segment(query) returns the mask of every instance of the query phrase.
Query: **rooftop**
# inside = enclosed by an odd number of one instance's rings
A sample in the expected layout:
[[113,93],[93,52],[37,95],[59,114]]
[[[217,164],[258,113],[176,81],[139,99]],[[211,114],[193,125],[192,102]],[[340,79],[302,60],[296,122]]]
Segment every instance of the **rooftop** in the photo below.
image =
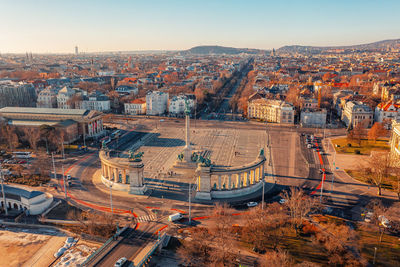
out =
[[[6,194],[11,194],[23,197],[27,199],[31,199],[37,196],[44,194],[43,192],[37,191],[32,191],[18,187],[11,187],[13,186],[4,185],[4,190]],[[0,193],[1,191],[1,186],[0,188]]]
[[39,114],[43,114],[64,115],[74,115],[83,116],[88,114],[90,110],[82,109],[64,109],[46,108],[42,108],[22,107],[5,107],[0,109],[0,113],[24,113]]

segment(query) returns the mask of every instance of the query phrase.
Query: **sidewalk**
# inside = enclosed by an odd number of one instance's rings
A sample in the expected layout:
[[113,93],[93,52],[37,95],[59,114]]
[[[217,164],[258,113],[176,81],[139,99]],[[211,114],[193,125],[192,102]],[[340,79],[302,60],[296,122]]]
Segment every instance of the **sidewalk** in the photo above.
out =
[[[353,178],[344,171],[343,166],[353,166],[353,169],[356,169],[361,160],[359,159],[366,156],[350,155],[346,155],[336,153],[333,145],[330,138],[327,138],[321,142],[323,143],[324,150],[327,154],[326,156],[328,159],[331,170],[333,170],[334,178],[333,187],[333,191],[339,193],[339,195],[341,191],[343,196],[343,192],[347,193],[351,193],[355,195],[373,197],[379,197],[383,198],[396,200],[398,199],[396,193],[386,189],[382,189],[382,196],[378,196],[377,193],[378,190],[376,186],[367,184],[359,181]],[[334,167],[333,163],[335,152],[336,154],[336,162]],[[342,165],[343,158],[345,158],[346,163]],[[330,185],[325,188],[330,189],[331,185]],[[335,171],[335,167],[339,167]],[[339,196],[334,196],[330,195],[333,197],[337,197]],[[327,183],[331,183],[328,180]]]

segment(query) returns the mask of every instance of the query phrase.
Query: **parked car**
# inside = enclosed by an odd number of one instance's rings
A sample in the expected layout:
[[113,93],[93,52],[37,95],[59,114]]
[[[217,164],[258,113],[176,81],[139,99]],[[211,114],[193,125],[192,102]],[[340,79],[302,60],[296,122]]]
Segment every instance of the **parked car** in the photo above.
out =
[[282,204],[286,203],[286,199],[282,198],[279,200],[280,205],[281,204]]
[[64,247],[62,247],[53,255],[56,259],[57,258],[64,254],[64,252],[68,249]]
[[258,205],[258,203],[256,202],[248,202],[247,205],[249,207],[254,207]]
[[382,226],[386,228],[391,228],[390,221],[383,215],[379,215],[378,218],[379,221]]
[[364,221],[369,223],[370,222],[371,222],[373,216],[373,212],[369,211],[367,212],[366,212],[365,216]]
[[67,177],[67,180],[71,180],[71,175],[67,175],[66,179]]
[[124,265],[124,264],[127,260],[127,258],[123,257],[119,259],[114,265],[114,267],[120,267]]

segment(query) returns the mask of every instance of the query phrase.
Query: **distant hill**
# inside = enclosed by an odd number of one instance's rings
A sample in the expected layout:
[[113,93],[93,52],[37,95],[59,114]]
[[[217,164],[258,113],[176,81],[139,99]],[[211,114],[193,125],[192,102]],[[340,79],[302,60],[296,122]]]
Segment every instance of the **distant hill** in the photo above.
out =
[[400,47],[400,39],[394,39],[390,40],[384,40],[366,44],[353,45],[347,46],[325,46],[327,47],[319,46],[305,46],[297,45],[283,46],[276,51],[281,52],[300,52],[298,53],[305,52],[322,52],[328,50],[337,49],[352,50],[350,49],[359,50],[370,50],[383,49],[395,47]]
[[264,50],[262,50],[245,48],[238,48],[219,46],[197,46],[184,51],[182,51],[182,53],[187,54],[204,54],[202,55],[209,54],[231,54],[229,55],[236,54],[244,53],[251,54],[255,54],[259,53]]

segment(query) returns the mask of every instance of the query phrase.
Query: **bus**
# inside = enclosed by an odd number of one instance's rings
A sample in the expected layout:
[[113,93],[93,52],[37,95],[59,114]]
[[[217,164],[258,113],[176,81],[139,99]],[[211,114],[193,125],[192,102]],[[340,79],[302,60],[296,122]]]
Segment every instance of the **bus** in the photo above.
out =
[[120,134],[121,134],[120,130],[117,130],[115,131],[110,135],[112,140],[113,139],[119,138]]
[[13,154],[13,158],[25,159],[29,159],[32,158],[32,152],[12,152]]

